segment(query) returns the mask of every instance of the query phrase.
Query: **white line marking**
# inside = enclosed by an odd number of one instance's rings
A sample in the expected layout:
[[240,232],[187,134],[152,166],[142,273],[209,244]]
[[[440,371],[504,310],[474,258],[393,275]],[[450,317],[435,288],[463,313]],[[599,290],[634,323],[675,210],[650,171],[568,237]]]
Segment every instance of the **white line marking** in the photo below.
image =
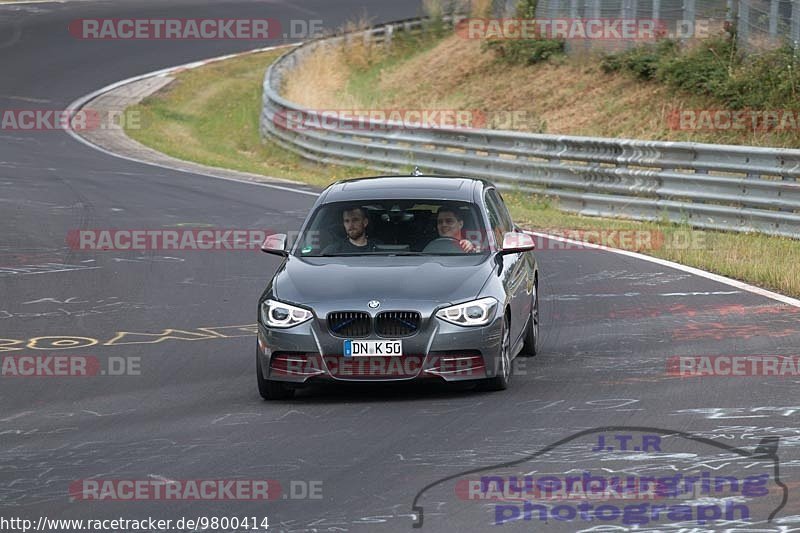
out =
[[702,292],[682,292],[666,293],[656,294],[662,296],[696,296],[719,295],[727,295],[740,294],[741,291],[706,291]]
[[29,4],[50,3],[63,3],[67,0],[16,0],[12,1],[0,1],[0,5],[22,5]]
[[82,2],[91,2],[93,1],[98,2],[103,0],[0,0],[0,5],[14,5],[37,4],[48,3],[61,4],[79,1]]
[[21,418],[34,413],[34,411],[22,411],[24,412],[20,413],[1,419],[0,418],[0,422],[8,422],[14,420],[18,418]]
[[576,300],[586,298],[603,298],[636,297],[646,296],[657,297],[675,297],[698,296],[705,296],[728,295],[742,294],[742,291],[713,291],[691,292],[655,293],[627,292],[629,293],[611,293],[561,294],[541,298],[544,300]]
[[528,230],[527,233],[537,236],[573,244],[581,244],[582,246],[618,254],[646,261],[685,272],[739,289],[793,306],[800,308],[800,300],[783,295],[736,280],[712,273],[696,268],[666,260],[626,250],[617,249],[591,243],[583,242]]
[[[24,265],[20,267],[0,267],[0,276],[5,275],[30,275],[54,273],[65,272],[82,271],[95,269],[99,269],[102,267],[93,267],[74,265],[60,265],[52,263],[41,265]],[[46,268],[49,267],[52,269],[48,270],[44,270],[30,271],[31,268]],[[57,268],[53,269],[54,266],[68,268]]]
[[148,477],[155,480],[160,481],[166,484],[174,484],[178,482],[160,475],[154,474],[148,474]]

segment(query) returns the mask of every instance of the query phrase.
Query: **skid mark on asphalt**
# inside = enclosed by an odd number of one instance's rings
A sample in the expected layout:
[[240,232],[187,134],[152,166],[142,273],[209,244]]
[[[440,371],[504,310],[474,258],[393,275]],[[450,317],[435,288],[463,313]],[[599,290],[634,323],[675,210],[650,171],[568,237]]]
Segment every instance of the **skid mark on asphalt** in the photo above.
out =
[[747,339],[755,336],[778,337],[783,337],[800,334],[800,308],[786,305],[768,305],[756,306],[728,305],[689,315],[689,326],[686,333],[682,334],[679,330],[675,332],[675,339],[697,340],[710,338],[715,339],[729,337],[742,338]]
[[673,340],[684,341],[711,340],[723,340],[728,338],[749,339],[756,337],[766,337],[773,338],[800,335],[800,321],[797,314],[799,309],[786,306],[764,306],[753,308],[743,308],[739,306],[728,306],[722,308],[715,313],[694,316],[689,319],[687,324],[675,329],[672,333]]
[[[721,304],[717,298],[698,298],[690,304],[680,303],[671,304],[667,302],[659,303],[652,303],[620,298],[612,308],[600,308],[589,306],[571,307],[562,311],[556,311],[551,315],[554,320],[588,321],[592,320],[615,319],[633,320],[672,316],[676,319],[697,318],[701,320],[712,317],[716,319],[727,317],[745,317],[749,315],[774,315],[797,316],[800,312],[800,308],[782,304],[752,305],[748,306],[740,304]],[[559,298],[547,298],[557,302]]]
[[782,329],[775,329],[775,324],[749,325],[712,323],[705,324],[690,324],[674,332],[673,339],[681,341],[714,340],[723,340],[731,338],[748,339],[759,337],[786,337],[800,334],[796,324]]
[[603,271],[589,273],[575,278],[571,283],[578,285],[593,283],[600,281],[626,281],[625,286],[655,286],[682,281],[691,278],[691,275],[682,273],[670,272],[645,272],[622,270],[605,270]]

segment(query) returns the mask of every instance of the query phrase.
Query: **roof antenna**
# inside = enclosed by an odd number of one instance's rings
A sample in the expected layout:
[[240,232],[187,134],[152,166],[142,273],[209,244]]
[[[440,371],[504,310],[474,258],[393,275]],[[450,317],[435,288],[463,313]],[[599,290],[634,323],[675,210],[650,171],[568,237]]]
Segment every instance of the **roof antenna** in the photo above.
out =
[[419,176],[422,174],[420,168],[417,166],[415,166],[413,172],[412,171],[412,176]]

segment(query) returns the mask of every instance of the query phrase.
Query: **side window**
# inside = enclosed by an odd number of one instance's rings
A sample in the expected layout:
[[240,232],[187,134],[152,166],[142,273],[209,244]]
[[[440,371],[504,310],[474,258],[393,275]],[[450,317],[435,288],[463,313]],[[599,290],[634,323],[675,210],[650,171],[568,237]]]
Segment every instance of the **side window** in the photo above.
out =
[[501,215],[496,200],[492,197],[491,191],[485,195],[485,201],[491,229],[494,234],[495,241],[498,247],[502,245],[503,239],[504,229]]
[[514,227],[513,222],[508,210],[499,193],[496,189],[491,189],[488,193],[491,198],[495,201],[498,211],[500,217],[500,221],[504,229],[504,232],[512,232]]

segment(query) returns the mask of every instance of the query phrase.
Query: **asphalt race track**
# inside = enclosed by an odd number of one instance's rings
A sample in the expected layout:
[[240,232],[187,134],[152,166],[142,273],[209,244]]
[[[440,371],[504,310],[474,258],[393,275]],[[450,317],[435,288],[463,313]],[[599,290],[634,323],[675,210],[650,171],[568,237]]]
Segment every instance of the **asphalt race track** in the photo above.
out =
[[[604,251],[546,246],[537,254],[541,273],[541,354],[521,362],[509,391],[483,394],[464,387],[424,386],[320,388],[302,392],[293,401],[266,403],[257,394],[254,371],[256,300],[279,260],[256,252],[76,252],[65,243],[68,230],[104,228],[152,229],[182,227],[297,229],[314,199],[312,195],[216,179],[129,162],[91,149],[59,131],[21,132],[0,130],[0,356],[62,353],[140,362],[140,375],[46,378],[0,377],[0,517],[102,519],[269,516],[269,531],[411,531],[413,501],[421,489],[447,476],[520,459],[582,431],[605,426],[643,426],[653,430],[613,429],[609,434],[651,434],[674,430],[752,451],[764,437],[777,437],[781,481],[789,493],[785,505],[762,502],[752,508],[755,524],[730,531],[800,531],[800,406],[798,377],[734,377],[678,378],[666,374],[669,356],[797,354],[800,341],[798,309],[760,295],[668,267]],[[170,66],[283,41],[78,41],[65,30],[71,20],[92,17],[263,17],[322,20],[333,28],[366,10],[377,21],[416,16],[416,2],[335,0],[247,1],[96,1],[0,6],[0,109],[64,109],[71,101],[115,81]],[[71,500],[70,487],[83,480],[276,480],[283,489],[272,501],[214,500]],[[601,522],[520,520],[497,526],[492,502],[464,502],[441,484],[420,495],[426,531],[575,531],[600,526]],[[648,473],[730,466],[711,443],[674,436],[668,438],[670,452],[629,461]],[[572,444],[568,454],[521,464],[517,472],[599,471],[612,457]],[[692,530],[663,517],[647,531]],[[771,524],[764,522],[773,508],[780,509]],[[741,472],[759,470],[754,458]],[[320,491],[320,498],[308,498],[304,490]]]

